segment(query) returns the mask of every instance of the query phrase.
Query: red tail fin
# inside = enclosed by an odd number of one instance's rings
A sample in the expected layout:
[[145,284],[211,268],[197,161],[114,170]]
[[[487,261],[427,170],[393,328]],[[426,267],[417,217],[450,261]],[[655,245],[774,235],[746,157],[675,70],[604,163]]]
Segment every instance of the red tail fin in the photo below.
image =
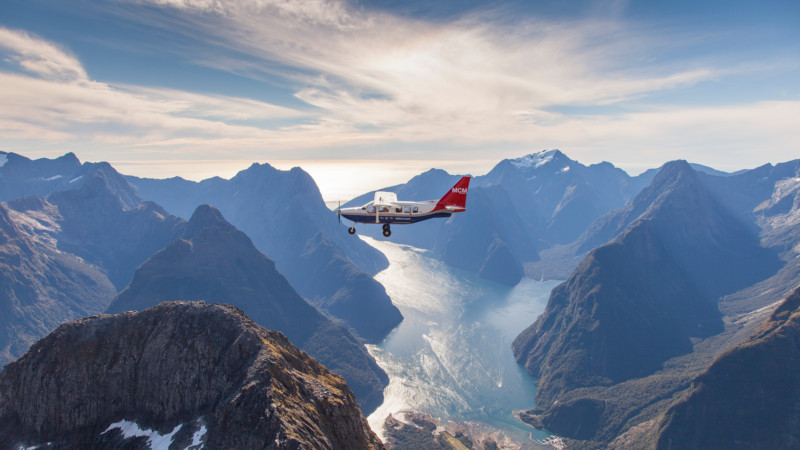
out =
[[461,212],[465,210],[467,195],[469,184],[471,177],[463,177],[440,199],[435,208],[435,210],[447,208],[453,210],[453,212]]

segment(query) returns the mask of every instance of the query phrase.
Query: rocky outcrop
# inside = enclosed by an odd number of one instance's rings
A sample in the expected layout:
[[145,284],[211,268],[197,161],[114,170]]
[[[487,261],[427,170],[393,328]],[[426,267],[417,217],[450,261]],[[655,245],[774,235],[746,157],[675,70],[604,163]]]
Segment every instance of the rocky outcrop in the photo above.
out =
[[675,448],[691,449],[712,448],[798,448],[800,444],[800,326],[800,288],[784,301],[748,340],[719,356],[704,373],[695,378],[686,396],[669,408],[662,421],[657,439],[657,448]]
[[261,328],[233,306],[195,302],[169,302],[139,313],[93,316],[63,325],[34,345],[29,352],[0,372],[0,448],[46,444],[59,448],[149,448],[145,437],[132,437],[131,428],[160,434],[167,444],[183,441],[182,448],[202,444],[207,448],[371,449],[383,447],[362,416],[346,382],[293,346],[281,333]]
[[183,236],[158,252],[138,268],[130,285],[115,298],[108,309],[109,314],[132,310],[140,311],[167,300],[204,300],[231,304],[241,309],[259,325],[285,333],[292,342],[333,371],[345,378],[359,401],[364,412],[369,413],[382,403],[384,387],[388,384],[388,378],[356,337],[343,326],[329,319],[298,295],[286,279],[276,270],[275,263],[254,247],[250,238],[226,221],[216,208],[206,205],[197,208],[185,228]]

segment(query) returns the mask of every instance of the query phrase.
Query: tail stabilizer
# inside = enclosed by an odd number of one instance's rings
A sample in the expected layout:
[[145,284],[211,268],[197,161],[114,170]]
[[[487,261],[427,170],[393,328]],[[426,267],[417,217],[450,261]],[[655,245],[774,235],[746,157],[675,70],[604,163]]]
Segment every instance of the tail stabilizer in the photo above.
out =
[[460,212],[465,211],[468,189],[471,177],[465,176],[460,179],[438,202],[435,209],[437,210],[442,209],[447,209],[453,212]]

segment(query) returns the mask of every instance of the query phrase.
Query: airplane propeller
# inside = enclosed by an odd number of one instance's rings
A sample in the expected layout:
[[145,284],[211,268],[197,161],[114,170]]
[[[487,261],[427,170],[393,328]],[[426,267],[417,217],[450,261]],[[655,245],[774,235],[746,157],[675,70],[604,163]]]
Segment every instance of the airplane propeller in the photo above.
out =
[[338,221],[340,225],[341,223],[341,201],[339,201],[339,205],[336,211],[337,213]]

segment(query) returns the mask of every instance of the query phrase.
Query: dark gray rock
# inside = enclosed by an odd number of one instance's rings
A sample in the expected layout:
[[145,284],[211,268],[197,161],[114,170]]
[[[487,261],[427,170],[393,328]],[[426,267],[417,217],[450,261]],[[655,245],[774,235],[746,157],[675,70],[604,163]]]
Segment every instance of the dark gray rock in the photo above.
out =
[[[197,302],[166,303],[139,313],[94,316],[65,324],[34,345],[28,353],[0,372],[0,448],[48,444],[57,448],[149,448],[143,438],[125,439],[120,432],[109,427],[123,419],[165,435],[180,425],[197,430],[199,422],[207,428],[202,441],[206,448],[265,448],[364,449],[384,447],[369,428],[345,382],[292,345],[282,334],[260,327],[233,306]],[[173,442],[189,440],[187,432],[173,436]]]

